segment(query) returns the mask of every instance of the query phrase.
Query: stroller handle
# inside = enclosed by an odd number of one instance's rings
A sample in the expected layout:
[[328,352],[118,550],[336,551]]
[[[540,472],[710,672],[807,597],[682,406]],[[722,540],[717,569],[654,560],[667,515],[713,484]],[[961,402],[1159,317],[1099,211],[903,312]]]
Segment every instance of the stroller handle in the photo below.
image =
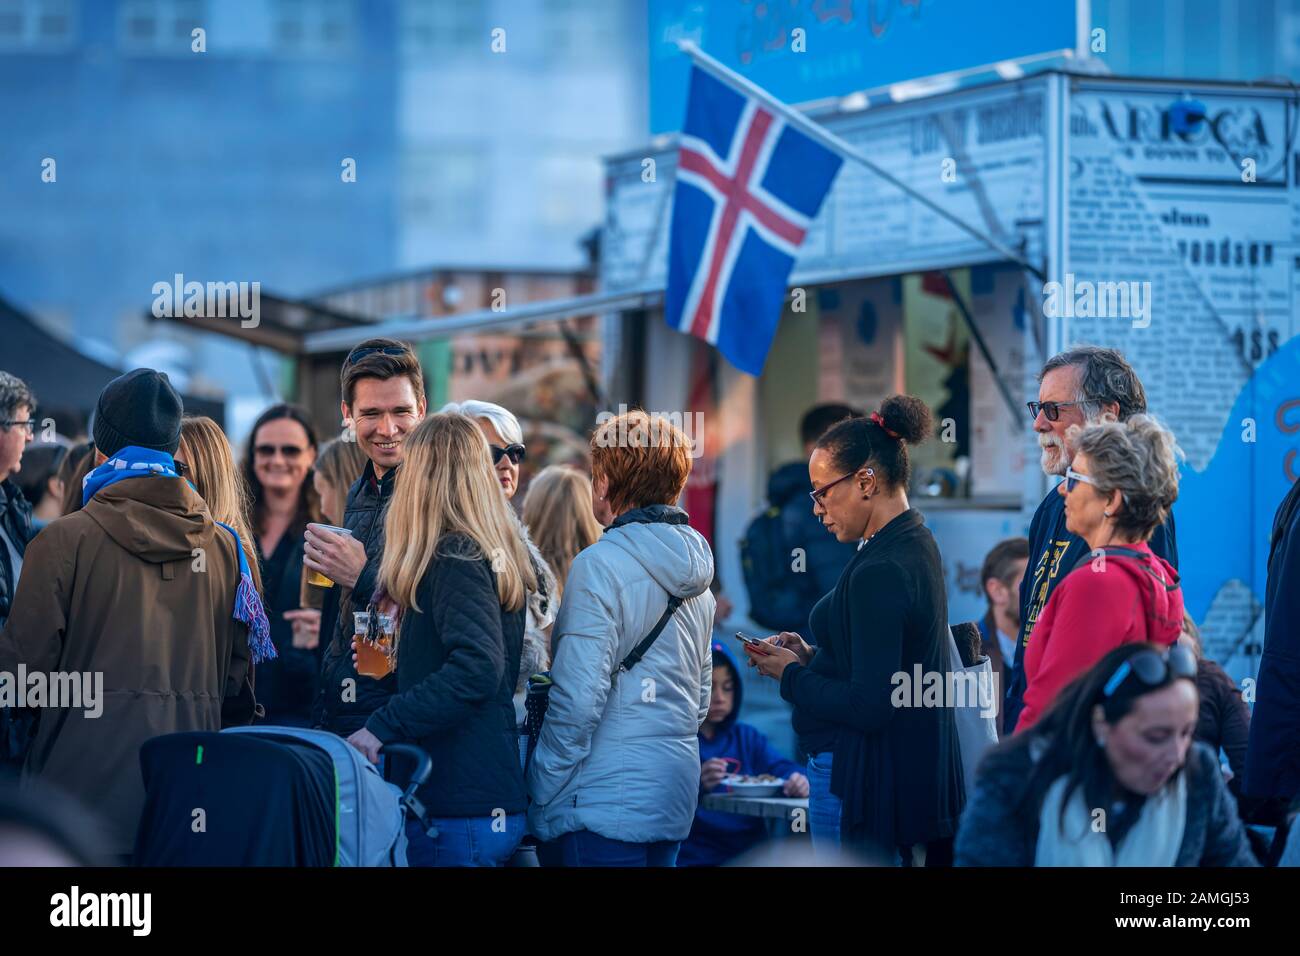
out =
[[407,786],[408,791],[412,792],[427,781],[432,772],[432,760],[424,750],[414,745],[403,743],[392,743],[381,746],[381,753],[405,755],[415,762],[415,767]]

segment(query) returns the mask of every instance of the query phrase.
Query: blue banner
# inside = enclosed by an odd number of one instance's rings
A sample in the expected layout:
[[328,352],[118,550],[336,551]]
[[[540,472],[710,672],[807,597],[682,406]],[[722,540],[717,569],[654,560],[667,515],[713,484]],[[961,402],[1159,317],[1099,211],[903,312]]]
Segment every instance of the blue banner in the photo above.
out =
[[1076,0],[948,0],[650,0],[650,117],[652,133],[679,130],[684,116],[690,63],[676,48],[677,39],[691,39],[706,52],[786,102],[798,103],[1023,56],[1076,47]]

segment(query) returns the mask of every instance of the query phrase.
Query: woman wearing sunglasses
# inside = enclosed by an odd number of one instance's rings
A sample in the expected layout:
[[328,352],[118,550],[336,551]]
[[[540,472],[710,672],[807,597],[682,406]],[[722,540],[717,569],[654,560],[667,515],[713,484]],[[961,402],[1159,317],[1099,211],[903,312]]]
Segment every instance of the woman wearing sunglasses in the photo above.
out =
[[441,413],[458,412],[476,421],[488,442],[494,468],[507,499],[512,499],[519,488],[519,467],[525,457],[522,428],[517,418],[502,406],[489,402],[470,400],[465,402],[447,404],[441,409]]
[[305,529],[309,522],[321,522],[320,503],[311,477],[318,441],[306,411],[290,404],[277,404],[264,411],[253,424],[243,470],[251,498],[251,519],[264,586],[264,592],[277,658],[257,668],[257,699],[266,708],[266,720],[271,723],[302,726],[310,725],[310,711],[320,673],[320,610],[301,607]]
[[1111,649],[1097,664],[1067,687],[1032,729],[1000,744],[981,763],[974,795],[962,818],[955,849],[957,866],[1257,866],[1214,752],[1193,740],[1198,714],[1195,657],[1185,648],[1133,643]]
[[1178,640],[1183,620],[1183,599],[1176,570],[1151,550],[1150,538],[1166,519],[1178,493],[1178,450],[1172,434],[1148,415],[1136,415],[1123,422],[1103,422],[1070,433],[1076,454],[1057,492],[1063,496],[1067,529],[1084,540],[1089,550],[1052,592],[1033,630],[1034,637],[1025,651],[1026,693],[1016,732],[1032,726],[1066,685],[1118,645],[1146,641],[1168,646]]
[[873,415],[843,420],[819,438],[808,464],[814,513],[839,541],[859,543],[834,590],[815,604],[810,621],[816,648],[789,631],[768,640],[768,649],[744,647],[750,662],[764,675],[779,680],[781,696],[794,705],[793,724],[803,751],[809,754],[810,828],[815,853],[841,846],[883,855],[891,862],[908,866],[939,862],[948,854],[963,800],[961,763],[953,711],[949,706],[896,706],[897,675],[947,675],[951,670],[947,604],[942,563],[934,538],[906,496],[911,471],[907,447],[930,436],[934,424],[929,408],[914,396],[893,396]]

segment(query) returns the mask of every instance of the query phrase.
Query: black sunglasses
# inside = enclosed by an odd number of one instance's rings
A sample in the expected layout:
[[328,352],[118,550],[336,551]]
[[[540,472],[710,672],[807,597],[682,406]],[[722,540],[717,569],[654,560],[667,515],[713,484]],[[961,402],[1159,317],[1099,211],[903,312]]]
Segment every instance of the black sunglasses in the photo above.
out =
[[503,447],[493,444],[489,445],[492,454],[493,464],[498,464],[501,460],[502,456],[508,456],[513,464],[518,465],[525,459],[526,452],[525,445],[518,443],[513,443],[503,448]]
[[1130,677],[1134,677],[1146,688],[1158,688],[1168,680],[1179,678],[1195,680],[1197,671],[1195,656],[1186,647],[1176,644],[1163,653],[1151,650],[1140,651],[1121,663],[1103,687],[1103,697],[1110,698]]
[[405,355],[409,354],[409,349],[402,347],[367,347],[355,351],[349,354],[345,362],[345,366],[354,364],[361,359],[372,354],[381,353],[386,355],[397,356]]
[[260,444],[255,447],[254,451],[256,456],[264,458],[273,458],[277,450],[288,460],[296,460],[306,449],[292,445],[282,445],[278,446],[271,444]]
[[1048,421],[1056,422],[1059,418],[1059,412],[1061,408],[1079,405],[1080,401],[1064,402],[1039,402],[1031,401],[1026,403],[1032,417],[1036,419],[1041,410]]

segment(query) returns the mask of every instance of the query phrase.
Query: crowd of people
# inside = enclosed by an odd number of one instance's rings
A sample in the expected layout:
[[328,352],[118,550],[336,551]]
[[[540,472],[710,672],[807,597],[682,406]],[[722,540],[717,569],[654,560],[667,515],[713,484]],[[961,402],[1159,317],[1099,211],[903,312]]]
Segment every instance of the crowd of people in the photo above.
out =
[[[65,707],[0,714],[0,755],[36,786],[60,788],[94,808],[107,823],[106,851],[128,862],[144,803],[139,747],[157,735],[259,723],[329,730],[378,765],[388,744],[415,744],[435,767],[418,794],[428,816],[406,820],[407,862],[420,866],[498,866],[531,851],[546,866],[714,866],[739,859],[769,836],[762,822],[701,805],[733,775],[772,775],[786,797],[805,798],[813,853],[894,865],[1253,865],[1279,857],[1258,826],[1285,829],[1300,760],[1294,687],[1274,676],[1268,724],[1255,720],[1230,678],[1203,654],[1195,625],[1183,610],[1172,507],[1179,492],[1176,438],[1148,412],[1141,381],[1118,351],[1084,345],[1048,360],[1032,409],[1044,473],[1064,479],[1038,505],[1027,536],[996,543],[980,568],[987,607],[966,650],[951,626],[941,551],[910,498],[910,448],[934,433],[930,409],[916,397],[893,395],[868,415],[846,405],[818,405],[801,423],[806,460],[778,468],[768,486],[771,507],[745,542],[751,617],[779,633],[728,646],[712,549],[678,504],[692,467],[690,439],[664,419],[636,409],[603,422],[590,437],[590,469],[545,467],[517,503],[525,432],[511,410],[478,400],[427,410],[423,372],[409,345],[375,338],[352,348],[340,371],[342,433],[322,442],[305,410],[279,403],[256,418],[241,463],[216,421],[188,416],[165,374],[140,368],[109,383],[98,400],[87,444],[29,448],[37,400],[17,377],[0,374],[0,671],[103,673],[103,716]],[[977,763],[952,700],[898,703],[898,675],[949,675],[974,659],[996,676],[995,744]],[[789,709],[799,753],[784,754],[740,714],[745,681],[770,680]],[[1296,651],[1270,618],[1271,668]],[[1283,502],[1276,541],[1285,547],[1296,505]],[[1291,572],[1283,559],[1270,566],[1270,594],[1291,594],[1273,575]],[[794,552],[808,556],[806,572],[787,573]],[[544,720],[528,710],[544,687]],[[383,664],[361,658],[379,645]]]

